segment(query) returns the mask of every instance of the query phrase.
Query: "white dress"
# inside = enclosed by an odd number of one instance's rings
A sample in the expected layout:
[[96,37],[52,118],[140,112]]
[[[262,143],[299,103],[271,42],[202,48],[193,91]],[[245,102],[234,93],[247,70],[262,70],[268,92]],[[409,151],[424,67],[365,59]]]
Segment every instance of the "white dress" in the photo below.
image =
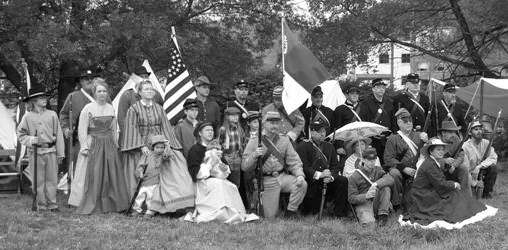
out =
[[226,179],[230,172],[229,167],[220,161],[218,157],[214,155],[213,150],[208,150],[205,154],[204,160],[197,175],[195,211],[186,215],[185,220],[198,223],[201,222],[218,221],[230,224],[245,222],[260,219],[256,214],[247,214],[236,185]]

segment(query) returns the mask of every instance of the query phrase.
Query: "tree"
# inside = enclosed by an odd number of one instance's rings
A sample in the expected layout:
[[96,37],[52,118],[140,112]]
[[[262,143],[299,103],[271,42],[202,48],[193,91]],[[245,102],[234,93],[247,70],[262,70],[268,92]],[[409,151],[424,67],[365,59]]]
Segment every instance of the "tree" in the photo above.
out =
[[0,32],[7,35],[0,37],[0,68],[14,85],[21,89],[20,58],[25,58],[29,66],[29,70],[33,80],[43,83],[49,90],[55,92],[61,70],[65,64],[74,61],[87,67],[102,69],[102,74],[117,90],[119,84],[125,82],[124,73],[129,73],[145,59],[149,60],[154,70],[164,69],[168,62],[167,51],[168,45],[171,41],[171,26],[176,27],[178,40],[185,61],[193,74],[207,74],[215,81],[222,83],[233,81],[251,74],[259,65],[259,59],[253,53],[265,50],[271,46],[274,39],[278,34],[277,29],[279,25],[277,13],[283,9],[292,17],[292,9],[281,0],[272,1],[264,0],[259,1],[247,0],[195,1],[191,0],[171,1],[149,0],[142,1],[132,0],[19,0],[0,2]]
[[[505,59],[508,55],[508,19],[505,14],[508,10],[508,2],[493,0],[480,1],[468,0],[400,0],[384,1],[362,0],[344,0],[338,1],[326,0],[310,1],[312,12],[319,22],[312,35],[322,32],[331,35],[326,39],[319,39],[314,43],[319,47],[331,47],[360,56],[368,49],[377,44],[391,42],[406,46],[419,53],[431,56],[445,62],[454,77],[480,75],[487,77],[499,77],[498,68],[507,63]],[[330,54],[336,57],[343,56],[335,51]]]

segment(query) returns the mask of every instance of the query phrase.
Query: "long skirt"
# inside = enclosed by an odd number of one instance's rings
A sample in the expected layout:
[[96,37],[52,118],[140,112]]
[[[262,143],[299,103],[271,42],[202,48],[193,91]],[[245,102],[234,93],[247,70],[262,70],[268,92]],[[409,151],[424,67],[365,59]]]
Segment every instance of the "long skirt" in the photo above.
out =
[[126,185],[116,144],[112,136],[100,135],[92,135],[92,142],[90,147],[85,179],[83,197],[76,212],[80,214],[102,213],[111,212],[119,212],[127,209],[129,204],[129,197]]
[[194,184],[188,170],[185,158],[180,151],[173,150],[173,157],[171,157],[169,161],[165,161],[160,170],[160,182],[155,189],[152,199],[146,204],[151,208],[149,209],[162,213],[174,212],[177,210],[190,207],[194,207],[195,197],[195,189]]
[[132,197],[134,194],[137,186],[138,180],[135,175],[135,170],[141,158],[142,154],[141,150],[139,149],[135,149],[133,150],[125,151],[121,153],[123,165],[123,171],[122,169],[124,179],[127,186],[127,190],[129,197]]
[[87,170],[88,159],[87,155],[79,153],[75,166],[75,170],[74,177],[71,183],[71,192],[69,196],[68,204],[74,206],[79,206],[83,197],[85,178]]

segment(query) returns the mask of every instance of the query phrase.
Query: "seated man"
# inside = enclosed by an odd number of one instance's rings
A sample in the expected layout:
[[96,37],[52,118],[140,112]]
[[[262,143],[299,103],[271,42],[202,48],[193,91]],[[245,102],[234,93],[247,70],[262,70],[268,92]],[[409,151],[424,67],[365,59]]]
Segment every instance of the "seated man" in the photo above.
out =
[[426,133],[413,131],[412,115],[404,108],[400,108],[395,114],[399,130],[388,138],[384,152],[384,161],[386,165],[390,167],[389,173],[394,179],[394,184],[392,196],[392,203],[395,208],[401,206],[405,209],[407,204],[405,204],[404,195],[408,190],[416,172],[416,164],[419,157],[419,151],[428,139]]
[[361,224],[368,224],[376,221],[375,217],[377,217],[379,225],[383,226],[386,224],[391,205],[390,199],[391,197],[391,191],[394,181],[392,177],[383,170],[381,166],[376,165],[377,154],[375,149],[369,146],[363,153],[363,159],[359,168],[348,178],[348,200],[354,207],[359,220]]
[[444,163],[444,169],[443,167],[444,174],[447,180],[451,180],[460,183],[462,191],[467,193],[467,194],[471,195],[471,192],[468,175],[469,163],[465,158],[464,150],[461,147],[461,139],[459,135],[461,127],[456,125],[452,120],[444,120],[439,131],[439,137],[443,142],[447,144],[445,147],[446,152],[443,159]]
[[279,209],[279,200],[281,192],[290,193],[289,201],[285,215],[289,217],[296,217],[298,208],[305,196],[307,188],[307,184],[305,180],[305,175],[302,168],[302,162],[293,147],[288,136],[279,134],[279,130],[281,125],[281,115],[276,111],[268,111],[264,117],[264,134],[261,139],[262,143],[259,146],[257,137],[251,137],[244,151],[241,169],[246,172],[254,170],[259,157],[261,157],[262,165],[264,191],[262,197],[263,210],[265,218],[274,218]]
[[333,216],[340,217],[347,216],[347,178],[340,175],[340,170],[338,164],[337,156],[334,148],[332,144],[324,141],[329,124],[319,118],[310,124],[310,135],[311,139],[305,139],[297,145],[297,151],[303,163],[303,167],[308,185],[307,193],[302,204],[302,210],[303,214],[318,214],[322,200],[322,193],[325,183],[327,186],[327,190],[325,200],[332,201],[334,205]]
[[492,147],[488,147],[489,141],[483,138],[483,124],[477,121],[474,121],[469,132],[471,138],[464,143],[462,147],[469,162],[471,177],[471,186],[475,187],[481,183],[477,180],[482,179],[484,183],[483,193],[478,194],[484,198],[491,198],[493,189],[497,176],[497,170],[496,166],[497,162],[497,155]]

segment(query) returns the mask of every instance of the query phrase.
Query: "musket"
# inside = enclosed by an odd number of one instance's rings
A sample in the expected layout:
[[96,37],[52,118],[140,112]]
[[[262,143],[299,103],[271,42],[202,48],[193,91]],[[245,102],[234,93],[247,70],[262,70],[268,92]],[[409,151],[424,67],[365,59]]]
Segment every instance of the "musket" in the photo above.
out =
[[[475,195],[477,199],[481,198],[484,189],[484,185],[483,178],[484,180],[484,175],[481,170],[480,170],[477,177],[478,183],[476,187],[475,188]],[[493,134],[489,140],[486,151],[485,152],[480,162],[483,162],[490,154],[491,147],[496,134],[497,133],[493,133]],[[494,132],[497,127],[502,111],[502,109],[500,109],[497,115],[494,125]]]
[[[37,184],[38,186],[37,179],[38,179],[37,172],[37,164],[38,144],[36,143],[34,144],[33,145],[34,156],[33,171],[34,175],[33,176],[33,182],[32,180],[33,188],[32,211],[36,211],[38,210],[37,201]],[[38,139],[38,134],[36,129],[35,134],[35,135]]]
[[453,122],[456,127],[457,125],[457,123],[455,119],[451,113],[449,109],[444,101],[445,100],[441,100],[441,103],[444,107],[447,113],[447,115]]
[[[263,162],[262,157],[258,157],[256,165],[255,173],[257,181],[257,197],[256,212],[259,216],[264,217],[264,210],[262,200],[262,195],[264,190],[263,179],[263,172],[262,168]],[[261,147],[262,143],[262,122],[261,117],[262,116],[258,117],[258,148]]]
[[[427,133],[430,125],[431,119],[431,115],[433,107],[435,104],[435,102],[431,101],[430,102],[430,106],[428,110],[425,118],[424,125],[421,131]],[[431,98],[429,95],[429,100],[433,100]],[[431,88],[431,91],[433,91],[433,88]]]
[[71,189],[71,183],[73,178],[74,170],[74,164],[73,159],[74,161],[73,152],[73,137],[74,133],[73,122],[72,99],[72,93],[69,97],[69,104],[70,102],[69,109],[69,135],[67,139],[68,141],[68,158],[67,156],[68,162],[67,185],[68,187],[67,191],[70,195]]
[[[137,184],[135,191],[132,198],[131,199],[128,209],[125,211],[125,215],[129,215],[132,210],[133,205],[139,193],[139,191],[141,187],[143,180],[141,177]],[[146,170],[148,166],[148,164],[143,164],[143,177],[145,176]]]

